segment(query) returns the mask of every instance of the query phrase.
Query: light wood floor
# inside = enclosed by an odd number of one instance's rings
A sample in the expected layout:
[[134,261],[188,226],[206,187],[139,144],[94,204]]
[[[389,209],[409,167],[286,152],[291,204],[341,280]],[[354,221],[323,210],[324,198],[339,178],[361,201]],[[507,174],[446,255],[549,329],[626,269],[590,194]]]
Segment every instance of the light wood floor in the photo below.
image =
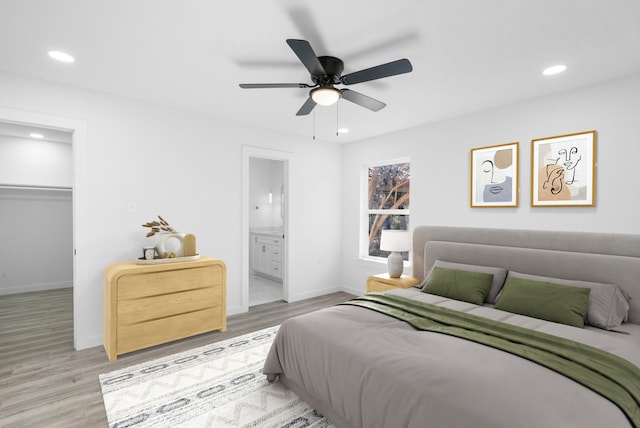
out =
[[228,329],[225,333],[212,332],[120,356],[116,362],[110,363],[102,346],[76,352],[73,347],[72,288],[49,291],[0,296],[0,427],[48,427],[108,427],[98,378],[99,374],[169,355],[278,324],[288,318],[345,301],[354,296],[341,292],[293,303],[275,302],[252,307],[248,313],[228,317]]

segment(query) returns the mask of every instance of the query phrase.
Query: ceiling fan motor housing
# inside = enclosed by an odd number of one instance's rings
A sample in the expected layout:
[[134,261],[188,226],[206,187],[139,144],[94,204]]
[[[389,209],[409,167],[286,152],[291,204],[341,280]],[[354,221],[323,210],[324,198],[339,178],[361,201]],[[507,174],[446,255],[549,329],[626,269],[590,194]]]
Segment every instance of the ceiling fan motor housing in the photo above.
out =
[[344,69],[344,64],[342,60],[338,58],[331,56],[319,56],[318,59],[320,62],[326,73],[326,75],[319,76],[311,75],[311,78],[313,82],[321,86],[332,84],[336,84],[340,83],[340,77]]

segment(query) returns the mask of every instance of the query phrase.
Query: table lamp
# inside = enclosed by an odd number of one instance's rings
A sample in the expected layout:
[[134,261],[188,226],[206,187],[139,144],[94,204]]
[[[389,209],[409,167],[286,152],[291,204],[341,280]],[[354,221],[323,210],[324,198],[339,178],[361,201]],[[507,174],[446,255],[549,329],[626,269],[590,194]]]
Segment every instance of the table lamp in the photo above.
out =
[[410,232],[405,230],[382,230],[381,234],[380,249],[383,251],[391,251],[387,261],[388,269],[388,273],[391,278],[398,278],[402,275],[403,269],[403,259],[399,252],[410,251]]

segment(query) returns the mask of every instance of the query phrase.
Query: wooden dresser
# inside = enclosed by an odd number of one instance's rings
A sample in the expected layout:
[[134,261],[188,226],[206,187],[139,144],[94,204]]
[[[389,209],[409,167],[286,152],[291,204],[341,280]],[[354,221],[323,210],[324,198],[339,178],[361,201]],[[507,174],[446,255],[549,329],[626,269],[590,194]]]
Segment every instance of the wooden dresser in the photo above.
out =
[[226,266],[223,261],[206,257],[202,257],[195,261],[179,262],[147,265],[139,265],[134,262],[120,262],[109,265],[104,272],[103,327],[103,344],[110,361],[115,361],[118,355],[214,330],[226,331]]

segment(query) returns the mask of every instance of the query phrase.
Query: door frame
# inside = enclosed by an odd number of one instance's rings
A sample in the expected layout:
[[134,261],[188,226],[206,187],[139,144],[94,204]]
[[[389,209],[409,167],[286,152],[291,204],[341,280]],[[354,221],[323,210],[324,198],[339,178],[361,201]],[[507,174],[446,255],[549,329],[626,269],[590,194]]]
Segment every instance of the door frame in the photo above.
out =
[[250,158],[256,158],[283,161],[284,173],[283,181],[285,193],[284,210],[284,262],[285,268],[282,272],[283,276],[283,299],[288,302],[291,294],[289,279],[290,266],[289,259],[290,250],[289,227],[290,222],[291,178],[291,172],[294,158],[292,153],[250,146],[242,146],[242,180],[241,237],[242,241],[241,286],[241,310],[246,313],[249,309],[249,279],[251,246],[250,245],[250,223],[249,219],[250,207]]
[[80,299],[82,287],[88,287],[88,257],[82,250],[89,248],[88,243],[89,220],[88,209],[89,205],[86,178],[87,148],[87,123],[81,120],[28,111],[0,107],[0,121],[15,124],[55,129],[70,132],[72,136],[72,185],[73,249],[74,253],[73,262],[73,327],[74,349],[78,350],[93,346],[88,338],[80,338],[82,305]]

